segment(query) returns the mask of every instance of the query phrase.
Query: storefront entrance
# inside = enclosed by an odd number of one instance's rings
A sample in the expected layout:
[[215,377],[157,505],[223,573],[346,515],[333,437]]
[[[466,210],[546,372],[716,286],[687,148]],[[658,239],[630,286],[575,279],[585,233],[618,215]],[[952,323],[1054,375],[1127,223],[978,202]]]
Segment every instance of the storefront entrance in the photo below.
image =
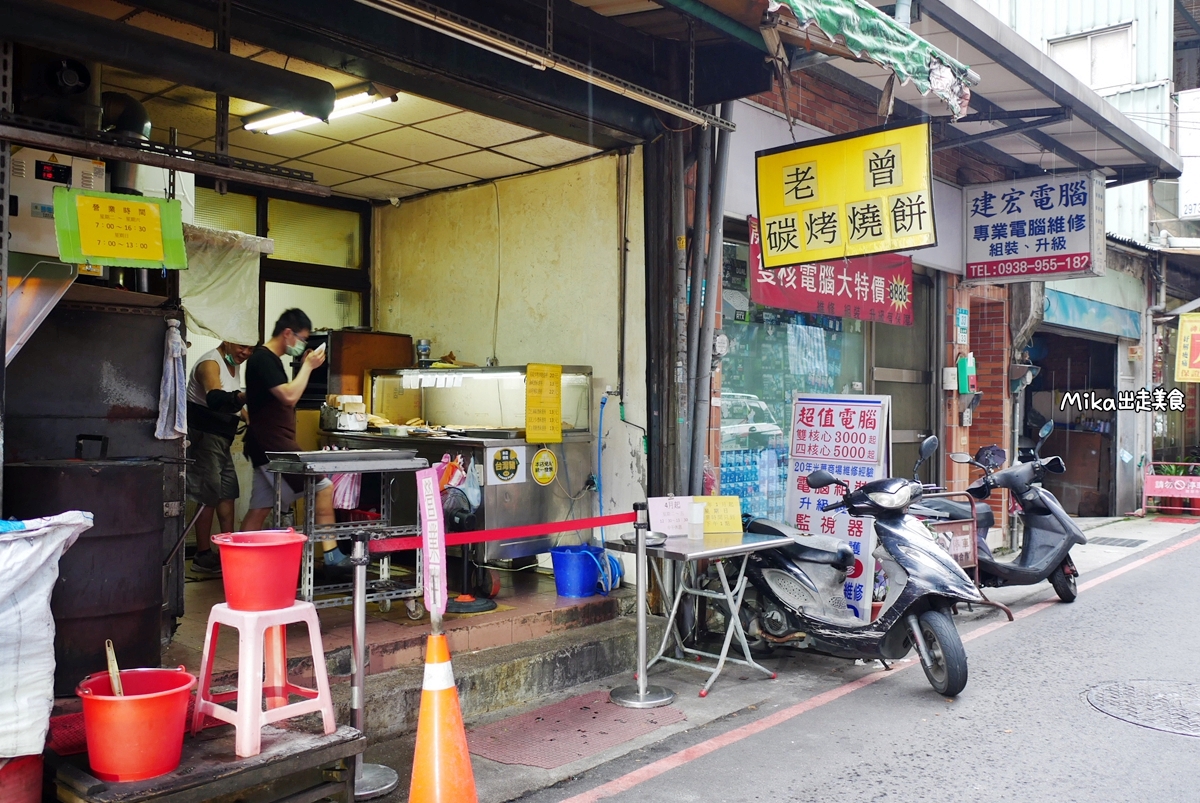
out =
[[[872,326],[872,394],[891,396],[892,434],[892,476],[907,476],[918,459],[920,442],[935,431],[934,420],[935,412],[931,389],[934,342],[933,338],[935,289],[929,277],[918,273],[914,265],[913,288],[913,325],[909,327],[876,324]],[[936,461],[928,461],[922,468],[922,481],[931,483]]]
[[[1044,486],[1059,499],[1068,514],[1087,517],[1114,515],[1117,412],[1094,408],[1106,406],[1102,400],[1116,400],[1116,342],[1072,336],[1059,330],[1044,330],[1035,335],[1029,349],[1030,358],[1041,370],[1022,396],[1023,441],[1030,446],[1036,443],[1037,431],[1046,420],[1054,420],[1055,427],[1042,449],[1043,455],[1061,455],[1067,466],[1066,474],[1048,476]],[[1099,405],[1088,404],[1089,399],[1100,401]]]

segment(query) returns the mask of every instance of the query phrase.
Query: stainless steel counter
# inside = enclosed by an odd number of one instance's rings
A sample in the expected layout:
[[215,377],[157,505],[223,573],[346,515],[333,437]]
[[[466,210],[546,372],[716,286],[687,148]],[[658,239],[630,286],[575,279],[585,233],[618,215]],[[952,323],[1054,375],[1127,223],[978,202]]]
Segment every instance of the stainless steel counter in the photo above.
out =
[[[555,480],[544,486],[535,481],[530,470],[533,456],[543,446],[518,439],[450,436],[416,436],[402,437],[372,433],[322,432],[322,444],[351,449],[398,449],[415,450],[417,456],[436,466],[445,455],[462,456],[465,467],[473,460],[476,465],[483,499],[476,513],[476,529],[491,529],[557,521],[591,515],[590,497],[584,496],[572,508],[571,497],[580,495],[592,472],[593,439],[589,433],[563,433],[564,443],[545,445],[557,457],[558,469]],[[554,544],[551,536],[491,541],[484,545],[483,559],[487,562],[525,557],[548,551]],[[398,482],[393,489],[392,510],[395,523],[415,521],[417,513],[415,488]],[[517,476],[507,482],[488,469],[488,461],[496,449],[516,449],[519,464]]]

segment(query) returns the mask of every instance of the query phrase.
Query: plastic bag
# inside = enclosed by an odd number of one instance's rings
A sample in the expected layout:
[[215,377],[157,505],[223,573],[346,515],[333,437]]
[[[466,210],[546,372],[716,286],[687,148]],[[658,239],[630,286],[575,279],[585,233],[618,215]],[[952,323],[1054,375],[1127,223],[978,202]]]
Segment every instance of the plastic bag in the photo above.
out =
[[50,517],[26,520],[23,528],[0,531],[0,621],[5,623],[0,629],[0,758],[40,754],[44,749],[53,702],[54,650],[54,622],[50,607],[51,595],[59,573],[59,558],[93,522],[91,513],[73,511]]
[[445,454],[437,467],[440,480],[440,489],[443,490],[449,487],[461,487],[467,478],[462,465],[462,455],[452,459],[449,454]]
[[357,509],[360,500],[361,484],[361,474],[337,474],[330,476],[333,487],[333,508],[343,510],[352,510]]
[[[360,501],[361,485],[361,474],[357,473],[331,474],[330,478],[333,488],[333,508],[341,510],[357,510]],[[323,451],[338,450],[337,447],[326,447]]]
[[466,473],[466,479],[462,489],[473,509],[478,508],[482,501],[482,491],[478,477],[478,471],[475,462],[472,457],[469,463]]

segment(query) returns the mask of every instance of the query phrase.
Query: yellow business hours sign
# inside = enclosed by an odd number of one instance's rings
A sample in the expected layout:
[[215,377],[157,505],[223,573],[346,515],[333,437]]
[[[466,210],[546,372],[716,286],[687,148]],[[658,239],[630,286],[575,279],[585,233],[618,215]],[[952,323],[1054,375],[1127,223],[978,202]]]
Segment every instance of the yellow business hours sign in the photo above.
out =
[[933,209],[930,123],[895,125],[756,153],[757,203],[761,227],[763,267],[770,268],[930,246],[937,244]]

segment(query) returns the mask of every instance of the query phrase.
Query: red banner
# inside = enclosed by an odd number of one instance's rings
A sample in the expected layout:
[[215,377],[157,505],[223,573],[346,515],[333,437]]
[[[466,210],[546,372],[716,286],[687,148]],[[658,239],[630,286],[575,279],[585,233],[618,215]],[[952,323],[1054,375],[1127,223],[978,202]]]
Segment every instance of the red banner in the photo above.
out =
[[757,218],[749,217],[750,244],[749,269],[750,296],[753,303],[774,308],[907,326],[913,326],[913,282],[911,258],[894,254],[885,254],[845,259],[835,262],[819,262],[767,270],[762,267],[760,234]]

